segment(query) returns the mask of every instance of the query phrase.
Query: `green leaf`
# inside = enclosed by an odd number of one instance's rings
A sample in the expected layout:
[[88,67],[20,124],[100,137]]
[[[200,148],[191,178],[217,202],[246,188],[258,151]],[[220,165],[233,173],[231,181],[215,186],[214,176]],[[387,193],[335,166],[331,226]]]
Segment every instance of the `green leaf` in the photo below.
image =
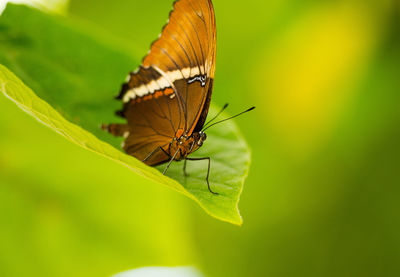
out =
[[0,92],[0,265],[0,276],[82,277],[95,276],[109,276],[127,269],[152,265],[175,266],[179,264],[197,264],[197,257],[193,241],[190,224],[191,211],[186,207],[193,204],[179,194],[131,172],[130,170],[112,161],[75,145],[41,124],[37,124],[34,118],[20,110]]
[[[23,6],[9,5],[0,19],[0,62],[14,72],[18,77],[4,67],[0,65],[0,90],[22,109],[64,137],[82,147],[111,159],[129,168],[135,173],[176,190],[194,200],[211,215],[219,219],[236,224],[243,223],[238,210],[238,203],[250,161],[250,154],[247,146],[233,122],[210,129],[207,141],[194,157],[212,157],[210,181],[212,188],[220,195],[213,195],[208,191],[205,179],[207,168],[206,162],[191,162],[188,166],[189,177],[185,178],[182,172],[182,163],[174,163],[168,173],[169,178],[161,174],[159,170],[147,166],[136,159],[120,151],[121,141],[100,130],[99,126],[103,123],[122,121],[114,115],[114,111],[120,108],[122,104],[113,99],[126,74],[137,66],[139,57],[134,58],[126,51],[126,47],[108,42],[106,36],[96,36],[94,30],[82,31],[82,26],[61,17],[51,16]],[[210,113],[216,113],[213,108]]]
[[19,0],[4,0],[0,5],[0,14],[1,14],[6,5],[7,2],[12,3],[23,3],[31,6],[36,7],[44,11],[52,12],[54,13],[65,14],[67,11],[69,0],[27,0],[23,1]]

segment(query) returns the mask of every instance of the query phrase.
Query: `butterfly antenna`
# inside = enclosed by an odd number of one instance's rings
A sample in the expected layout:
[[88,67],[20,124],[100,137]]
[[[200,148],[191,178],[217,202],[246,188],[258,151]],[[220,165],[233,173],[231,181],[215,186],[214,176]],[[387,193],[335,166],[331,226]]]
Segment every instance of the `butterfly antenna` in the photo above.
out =
[[216,115],[209,121],[202,127],[204,128],[208,127],[206,126],[208,125],[220,116],[223,111],[226,110],[229,105],[227,102],[222,109],[221,108],[220,112],[216,113],[218,114]]
[[226,121],[233,119],[239,116],[251,111],[255,109],[255,107],[253,107],[249,109],[236,115],[225,119],[212,124],[202,130],[203,132],[215,125],[219,124]]

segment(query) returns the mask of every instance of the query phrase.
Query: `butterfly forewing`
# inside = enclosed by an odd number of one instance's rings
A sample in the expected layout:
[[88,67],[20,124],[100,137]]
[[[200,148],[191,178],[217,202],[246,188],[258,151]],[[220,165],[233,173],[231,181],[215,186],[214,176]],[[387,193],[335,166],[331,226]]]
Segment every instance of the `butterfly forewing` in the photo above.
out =
[[216,39],[214,10],[210,0],[179,0],[174,3],[174,8],[170,15],[169,19],[160,36],[152,45],[148,55],[144,57],[142,64],[137,71],[130,74],[128,83],[124,84],[119,97],[124,103],[124,107],[120,114],[128,120],[127,125],[109,125],[109,132],[119,136],[121,132],[116,129],[123,129],[125,137],[124,148],[127,153],[143,160],[152,152],[159,147],[164,148],[145,162],[150,165],[162,163],[171,158],[168,150],[169,144],[173,139],[185,135],[190,136],[195,129],[201,129],[206,117],[211,96],[215,67]]

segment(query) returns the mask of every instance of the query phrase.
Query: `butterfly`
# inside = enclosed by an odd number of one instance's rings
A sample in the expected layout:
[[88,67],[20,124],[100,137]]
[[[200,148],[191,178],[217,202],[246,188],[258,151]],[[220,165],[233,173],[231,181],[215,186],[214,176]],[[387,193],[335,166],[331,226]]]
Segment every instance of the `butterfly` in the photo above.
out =
[[176,0],[168,21],[158,39],[152,43],[149,53],[143,58],[142,63],[136,71],[130,73],[117,99],[122,100],[124,108],[116,113],[127,120],[127,124],[117,124],[103,125],[103,129],[116,136],[123,136],[125,140],[122,146],[126,153],[135,157],[150,166],[155,166],[168,163],[164,175],[173,161],[184,161],[184,173],[186,177],[186,162],[194,160],[208,160],[207,184],[210,192],[216,194],[211,188],[209,181],[211,158],[189,158],[188,156],[202,146],[207,137],[204,128],[209,109],[214,83],[216,51],[216,26],[214,10],[211,0]]

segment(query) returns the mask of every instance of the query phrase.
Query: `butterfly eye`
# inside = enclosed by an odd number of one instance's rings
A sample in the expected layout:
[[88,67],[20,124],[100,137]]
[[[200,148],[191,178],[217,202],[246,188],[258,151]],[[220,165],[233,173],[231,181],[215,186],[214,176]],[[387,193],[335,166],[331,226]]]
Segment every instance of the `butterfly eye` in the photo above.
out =
[[197,142],[198,146],[202,146],[204,141],[207,139],[207,135],[205,133],[201,132],[199,132],[200,137],[199,138]]

